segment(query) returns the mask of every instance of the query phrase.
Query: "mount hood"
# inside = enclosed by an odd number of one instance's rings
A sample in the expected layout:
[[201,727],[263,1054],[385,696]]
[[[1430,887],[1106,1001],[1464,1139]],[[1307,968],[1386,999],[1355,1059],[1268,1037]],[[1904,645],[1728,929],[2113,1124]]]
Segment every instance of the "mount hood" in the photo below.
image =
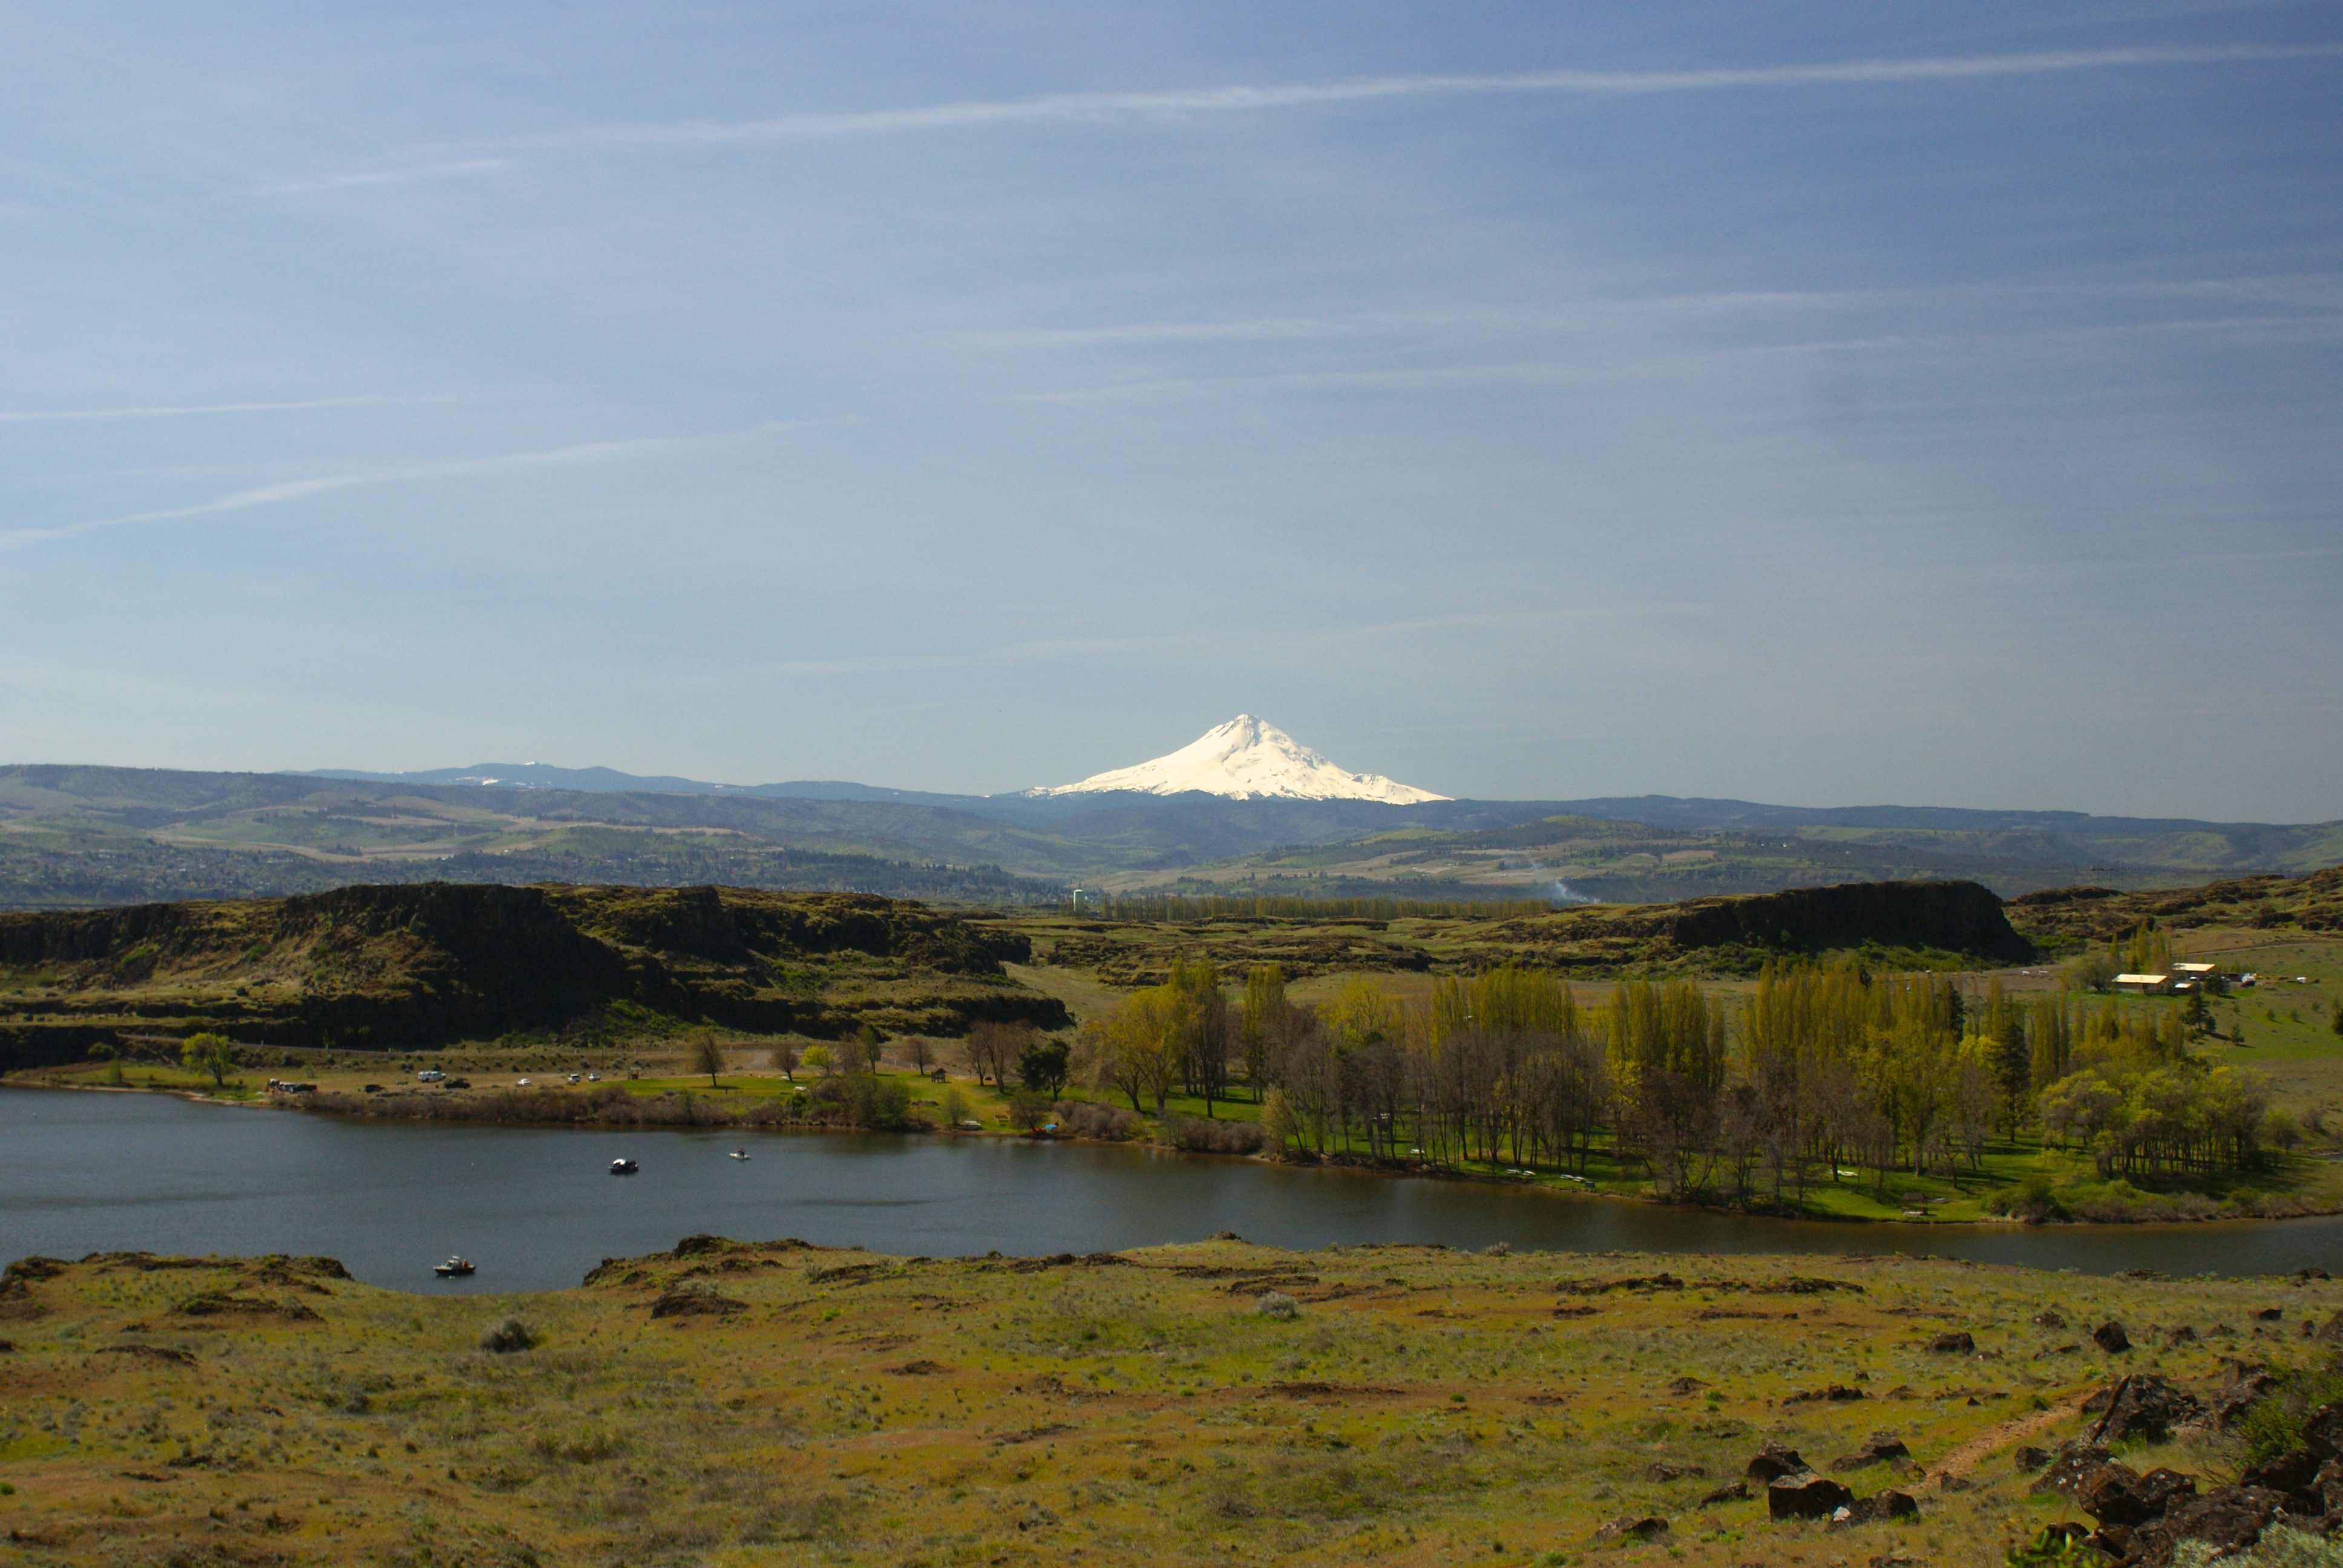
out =
[[1242,714],[1179,750],[1138,765],[1103,772],[1074,783],[1030,790],[1032,796],[1056,796],[1110,791],[1130,791],[1165,795],[1201,792],[1238,799],[1268,798],[1367,800],[1399,805],[1443,800],[1444,797],[1380,776],[1349,772],[1272,725]]

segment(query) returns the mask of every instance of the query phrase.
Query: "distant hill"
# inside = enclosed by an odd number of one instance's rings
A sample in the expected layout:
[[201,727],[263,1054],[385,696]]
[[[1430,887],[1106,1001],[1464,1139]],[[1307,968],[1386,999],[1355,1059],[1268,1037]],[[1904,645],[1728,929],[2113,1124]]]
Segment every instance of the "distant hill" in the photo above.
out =
[[1660,797],[1543,801],[1312,799],[1110,790],[1056,795],[947,796],[832,781],[736,787],[528,764],[395,775],[213,773],[57,766],[0,767],[0,907],[73,907],[169,899],[307,892],[363,881],[608,882],[859,891],[986,905],[1054,904],[1075,884],[1105,890],[1657,902],[1859,880],[1972,879],[2005,897],[2071,883],[2139,890],[2258,873],[2297,875],[2343,861],[2343,823],[2286,826],[1888,806],[1822,809]]
[[868,896],[776,894],[736,889],[523,888],[355,886],[302,898],[146,904],[116,910],[0,913],[0,977],[12,993],[12,1018],[0,1023],[0,1070],[76,1059],[93,1040],[216,1029],[242,1042],[379,1048],[539,1030],[595,1040],[704,1020],[737,1030],[836,1038],[866,1024],[886,1032],[961,1033],[975,1020],[1023,1020],[1053,1029],[1069,1021],[1063,1002],[1016,984],[1001,966],[1031,956],[1027,938],[917,906]]

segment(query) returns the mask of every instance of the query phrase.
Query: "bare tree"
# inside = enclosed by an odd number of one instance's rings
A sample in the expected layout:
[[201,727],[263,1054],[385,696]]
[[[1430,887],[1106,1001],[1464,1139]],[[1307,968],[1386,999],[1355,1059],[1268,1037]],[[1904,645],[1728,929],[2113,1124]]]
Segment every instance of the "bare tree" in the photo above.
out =
[[726,1066],[725,1056],[712,1030],[699,1030],[690,1038],[690,1060],[692,1071],[708,1073],[712,1088],[719,1087],[719,1076]]
[[903,1053],[916,1070],[923,1075],[927,1074],[933,1063],[935,1054],[930,1042],[924,1036],[913,1035],[900,1041]]

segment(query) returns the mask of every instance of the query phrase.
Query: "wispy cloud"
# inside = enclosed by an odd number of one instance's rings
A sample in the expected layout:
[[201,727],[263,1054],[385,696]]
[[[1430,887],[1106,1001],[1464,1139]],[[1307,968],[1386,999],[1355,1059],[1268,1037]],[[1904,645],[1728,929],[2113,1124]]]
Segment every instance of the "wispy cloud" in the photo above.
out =
[[766,422],[740,429],[693,436],[630,438],[287,480],[244,489],[193,504],[45,528],[0,530],[0,548],[19,547],[69,538],[124,527],[196,518],[294,502],[324,494],[378,485],[589,464],[699,448],[766,435],[843,422],[834,419]]
[[2233,307],[2264,307],[2271,320],[2288,320],[2291,310],[2328,315],[2343,310],[2343,275],[2326,273],[2193,279],[2001,283],[1936,287],[1887,286],[1805,290],[1756,290],[1556,301],[1540,304],[1419,311],[1373,311],[1332,317],[1281,317],[983,328],[948,328],[896,335],[879,341],[888,348],[1044,353],[1136,346],[1413,337],[1517,337],[1524,333],[1573,332],[1640,325],[1658,318],[1709,319],[1785,317],[1802,313],[1928,308],[1980,305],[2004,309],[2117,302],[2186,305],[2214,301]]
[[899,109],[789,115],[754,120],[632,123],[482,138],[441,150],[476,155],[265,186],[275,193],[402,183],[497,171],[509,154],[568,150],[694,148],[948,130],[1045,121],[1091,121],[1261,111],[1434,96],[1558,94],[1594,97],[1956,81],[2073,72],[2258,64],[2334,58],[2343,45],[2239,45],[2075,49],[1989,55],[1876,58],[1813,64],[1659,70],[1554,70],[1487,75],[1387,75],[1319,82],[1225,85],[1152,91],[1051,94],[1020,99],[969,101]]
[[312,179],[279,181],[260,186],[258,195],[302,194],[351,188],[390,186],[498,173],[514,166],[512,158],[490,156],[456,159],[407,166],[341,174]]
[[353,407],[438,403],[471,400],[471,394],[384,394],[347,396],[307,399],[206,404],[133,406],[109,408],[0,410],[0,423],[68,421],[105,421],[267,412],[303,411]]

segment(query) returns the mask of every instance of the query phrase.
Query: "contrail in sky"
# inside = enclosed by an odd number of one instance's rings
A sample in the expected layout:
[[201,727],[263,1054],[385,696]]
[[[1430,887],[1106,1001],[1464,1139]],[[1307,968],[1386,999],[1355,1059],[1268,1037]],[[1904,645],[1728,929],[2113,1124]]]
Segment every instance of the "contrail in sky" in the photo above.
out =
[[789,115],[755,120],[641,123],[529,133],[440,145],[436,161],[270,185],[263,195],[407,183],[503,171],[510,163],[493,155],[447,158],[448,152],[479,155],[608,148],[685,148],[804,141],[1012,124],[1252,111],[1434,96],[1554,94],[1591,97],[1932,82],[2148,67],[2198,66],[2328,59],[2343,54],[2343,45],[2231,45],[2116,47],[1990,55],[1865,59],[1818,64],[1650,70],[1558,69],[1509,74],[1372,76],[1313,83],[1225,85],[1170,90],[1052,94],[1011,100],[962,102],[910,108]]

